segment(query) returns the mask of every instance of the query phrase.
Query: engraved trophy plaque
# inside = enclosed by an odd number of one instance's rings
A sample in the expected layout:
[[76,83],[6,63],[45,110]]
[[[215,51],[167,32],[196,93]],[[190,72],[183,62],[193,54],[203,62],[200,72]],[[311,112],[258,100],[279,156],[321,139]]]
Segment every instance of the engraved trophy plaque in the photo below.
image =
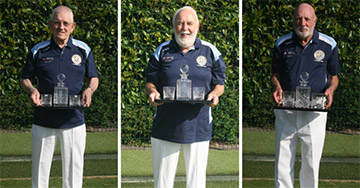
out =
[[307,86],[308,81],[307,81],[309,78],[309,74],[308,72],[304,72],[300,74],[300,85],[296,87],[296,96],[295,107],[300,108],[310,108],[310,96],[311,90],[310,86]]
[[188,74],[186,74],[189,70],[189,66],[185,64],[181,66],[180,69],[181,75],[180,73],[181,78],[177,80],[177,84],[176,89],[177,87],[176,96],[176,100],[190,100],[191,98],[192,81],[187,78]]
[[54,87],[54,97],[53,106],[56,107],[67,107],[68,105],[68,89],[69,88],[65,87],[65,83],[63,82],[66,78],[65,74],[61,73],[57,76],[57,78],[59,81],[56,87]]

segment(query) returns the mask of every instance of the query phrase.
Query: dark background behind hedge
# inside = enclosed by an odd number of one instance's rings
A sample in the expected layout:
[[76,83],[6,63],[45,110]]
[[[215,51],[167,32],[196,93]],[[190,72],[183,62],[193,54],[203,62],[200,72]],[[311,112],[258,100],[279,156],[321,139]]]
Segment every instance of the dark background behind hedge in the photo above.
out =
[[243,25],[242,29],[243,61],[243,127],[271,128],[274,129],[274,117],[272,109],[274,103],[272,102],[270,81],[271,69],[271,62],[274,44],[279,37],[293,31],[292,19],[292,15],[296,7],[302,2],[306,2],[310,4],[314,7],[318,18],[316,28],[318,31],[333,37],[338,43],[341,72],[339,76],[339,85],[338,89],[335,93],[334,102],[328,117],[327,129],[332,130],[338,130],[351,129],[360,130],[360,63],[359,59],[360,53],[360,1],[355,0],[333,1],[316,0],[308,1],[299,1],[287,0],[275,1],[267,0],[261,1],[245,0],[243,3]]
[[83,0],[63,1],[33,1],[27,0],[23,1],[1,0],[0,3],[1,12],[0,17],[0,34],[1,38],[0,45],[1,50],[0,55],[1,60],[0,69],[0,109],[1,113],[0,122],[0,128],[5,129],[27,129],[31,126],[33,109],[29,95],[24,92],[20,86],[21,72],[26,60],[27,55],[33,46],[38,43],[50,39],[50,34],[47,23],[50,19],[53,8],[59,5],[67,5],[73,10],[74,16],[74,20],[77,24],[72,37],[85,42],[92,50],[94,55],[100,82],[98,90],[94,93],[91,108],[85,111],[86,124],[89,126],[94,126],[106,128],[117,128],[117,75],[117,32],[118,28],[117,19],[117,0],[109,0],[87,1]]

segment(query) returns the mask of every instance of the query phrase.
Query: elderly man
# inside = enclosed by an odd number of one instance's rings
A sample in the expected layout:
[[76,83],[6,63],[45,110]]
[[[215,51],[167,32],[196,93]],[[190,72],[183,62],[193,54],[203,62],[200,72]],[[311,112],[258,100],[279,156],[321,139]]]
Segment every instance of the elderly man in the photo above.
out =
[[[52,94],[58,81],[57,76],[62,73],[66,75],[64,82],[68,89],[70,95],[82,95],[82,104],[86,107],[90,106],[93,92],[98,88],[98,77],[92,52],[86,44],[70,37],[76,25],[73,19],[73,15],[72,10],[65,6],[59,6],[53,10],[51,20],[48,22],[52,35],[51,39],[37,44],[31,49],[24,69],[22,75],[22,86],[25,91],[30,94],[31,100],[36,106],[41,106],[41,101],[40,94]],[[79,109],[66,110],[57,109],[35,108],[32,130],[32,187],[48,187],[51,163],[57,139],[60,139],[62,158],[63,187],[82,187],[82,182],[84,158],[86,129],[83,110]],[[89,84],[83,91],[83,82],[85,76],[89,78]],[[37,77],[37,88],[34,87],[31,80]]]
[[[338,78],[337,76],[340,72],[338,56],[337,44],[334,39],[314,29],[316,24],[317,19],[313,7],[305,3],[298,6],[293,15],[294,32],[279,38],[275,43],[274,54],[272,64],[272,71],[271,82],[274,88],[273,97],[274,101],[278,104],[282,101],[282,92],[286,90],[291,91],[295,91],[296,86],[299,85],[299,75],[303,72],[308,72],[310,76],[308,82],[312,92],[320,93],[324,93],[328,101],[325,107],[330,108],[333,101],[333,95],[338,85]],[[294,187],[294,165],[297,145],[300,138],[301,142],[301,151],[302,163],[300,173],[300,181],[301,187],[318,187],[318,182],[319,166],[324,143],[327,117],[327,112],[286,110],[279,109],[275,109],[276,154],[275,169],[275,187],[283,187],[285,188]]]
[[[173,24],[175,37],[173,40],[162,43],[156,50],[151,57],[146,72],[146,92],[149,96],[150,104],[157,106],[157,111],[153,122],[151,143],[152,145],[152,157],[154,176],[154,187],[161,188],[166,188],[173,187],[179,154],[181,147],[183,151],[186,169],[186,179],[188,188],[201,188],[206,186],[206,171],[209,142],[211,138],[212,128],[212,123],[211,108],[219,103],[219,96],[224,92],[225,68],[225,64],[220,53],[214,46],[207,42],[201,40],[196,37],[199,29],[199,21],[196,13],[194,9],[188,6],[178,9],[173,18]],[[158,91],[162,91],[164,86],[176,86],[177,79],[180,79],[180,67],[185,64],[189,66],[188,79],[192,80],[192,87],[204,87],[207,95],[207,100],[211,100],[214,102],[208,105],[184,103],[179,104],[165,103],[157,103],[154,99],[160,99],[162,94]]]

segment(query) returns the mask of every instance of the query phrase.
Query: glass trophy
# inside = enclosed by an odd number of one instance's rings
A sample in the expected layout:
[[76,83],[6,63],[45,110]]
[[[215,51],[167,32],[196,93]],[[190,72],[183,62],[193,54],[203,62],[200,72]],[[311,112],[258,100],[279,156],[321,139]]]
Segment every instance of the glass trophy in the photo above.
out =
[[65,87],[65,83],[63,82],[66,78],[65,74],[61,73],[57,76],[57,78],[59,81],[56,87],[54,87],[54,95],[53,106],[58,107],[67,107],[68,105],[68,89],[69,88]]
[[180,69],[181,75],[180,73],[181,78],[177,80],[177,84],[176,89],[177,87],[176,96],[176,100],[189,100],[191,99],[191,95],[192,81],[187,78],[188,74],[186,74],[189,70],[189,66],[185,64],[181,66]]
[[310,96],[311,90],[310,86],[307,86],[308,81],[307,81],[309,78],[309,74],[308,72],[304,72],[300,74],[300,85],[296,87],[296,96],[295,107],[300,108],[310,108]]

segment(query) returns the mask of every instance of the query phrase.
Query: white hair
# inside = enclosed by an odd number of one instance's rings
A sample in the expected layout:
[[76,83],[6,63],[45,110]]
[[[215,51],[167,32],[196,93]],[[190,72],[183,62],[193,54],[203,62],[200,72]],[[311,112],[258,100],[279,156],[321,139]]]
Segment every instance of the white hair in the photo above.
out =
[[51,21],[53,21],[55,16],[57,16],[55,15],[61,12],[66,12],[66,11],[70,13],[71,17],[71,22],[73,22],[73,13],[71,9],[66,6],[59,6],[55,8],[52,13],[51,17]]
[[172,19],[173,23],[173,27],[175,28],[175,21],[176,17],[181,11],[185,9],[189,9],[189,10],[193,11],[194,14],[198,24],[199,22],[198,17],[196,12],[192,7],[188,6],[185,6],[181,8],[176,11],[173,17],[173,21]]

